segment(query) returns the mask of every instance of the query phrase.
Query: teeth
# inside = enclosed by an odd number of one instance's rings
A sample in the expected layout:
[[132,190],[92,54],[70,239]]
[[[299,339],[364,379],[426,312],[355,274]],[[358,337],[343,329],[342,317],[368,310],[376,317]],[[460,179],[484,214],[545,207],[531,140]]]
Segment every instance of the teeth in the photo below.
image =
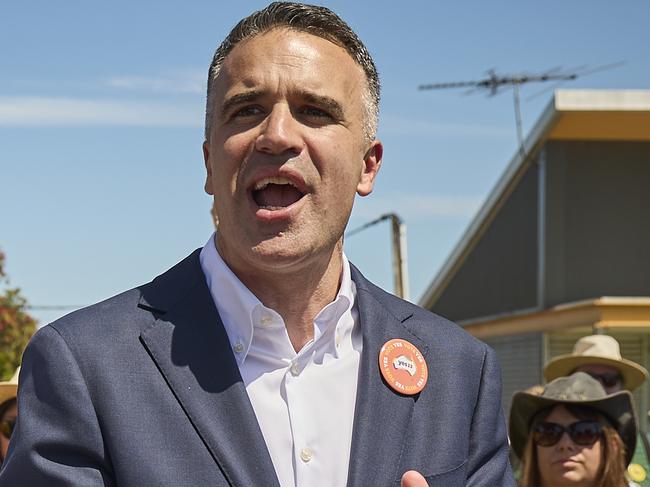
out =
[[255,191],[265,188],[269,184],[284,185],[288,185],[295,186],[291,181],[286,178],[282,177],[268,177],[262,179],[255,184],[254,189]]

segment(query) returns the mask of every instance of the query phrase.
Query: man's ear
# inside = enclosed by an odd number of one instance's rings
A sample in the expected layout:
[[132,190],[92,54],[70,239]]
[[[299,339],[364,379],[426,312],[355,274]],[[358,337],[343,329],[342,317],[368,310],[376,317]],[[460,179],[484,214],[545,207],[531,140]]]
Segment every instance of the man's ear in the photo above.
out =
[[361,196],[366,196],[372,192],[374,185],[375,178],[380,169],[383,153],[383,145],[379,140],[375,139],[372,143],[364,156],[364,166],[359,183],[357,186],[357,193]]
[[204,162],[206,170],[206,178],[204,188],[205,192],[210,195],[213,195],[212,184],[212,170],[210,162],[209,151],[209,145],[208,141],[204,141],[202,148],[203,150]]

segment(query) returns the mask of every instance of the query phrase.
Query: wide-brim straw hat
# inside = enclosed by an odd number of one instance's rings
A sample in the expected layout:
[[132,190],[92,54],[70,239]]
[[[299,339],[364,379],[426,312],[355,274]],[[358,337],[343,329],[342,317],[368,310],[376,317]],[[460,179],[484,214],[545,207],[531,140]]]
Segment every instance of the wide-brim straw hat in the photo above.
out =
[[533,420],[537,414],[546,409],[561,404],[574,405],[591,408],[607,417],[619,434],[626,447],[626,464],[630,463],[636,446],[637,434],[637,425],[632,396],[629,391],[622,391],[608,395],[600,383],[585,373],[579,372],[570,376],[558,378],[546,385],[543,392],[539,395],[525,391],[521,391],[514,394],[509,419],[509,430],[511,445],[514,452],[521,460]]
[[12,377],[9,381],[4,381],[0,382],[0,404],[4,403],[4,402],[17,396],[18,381],[20,369],[19,366]]
[[544,377],[548,381],[571,374],[577,368],[584,365],[598,364],[612,366],[619,370],[623,379],[624,388],[632,391],[644,383],[648,378],[648,371],[642,366],[632,361],[622,358],[618,341],[611,336],[603,335],[592,335],[581,338],[577,341],[571,354],[559,356],[548,362],[544,370]]

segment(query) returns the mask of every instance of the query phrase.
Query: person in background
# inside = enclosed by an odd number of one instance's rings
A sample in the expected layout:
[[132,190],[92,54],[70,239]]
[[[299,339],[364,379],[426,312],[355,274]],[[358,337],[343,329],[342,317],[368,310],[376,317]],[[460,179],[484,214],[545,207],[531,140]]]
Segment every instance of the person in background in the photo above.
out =
[[17,403],[16,399],[20,366],[9,381],[0,382],[0,467],[4,461],[9,447],[9,443],[15,424],[17,417]]
[[592,487],[622,487],[639,485],[627,480],[625,472],[635,448],[637,427],[631,394],[625,390],[608,395],[600,383],[585,373],[579,372],[567,377],[561,377],[549,383],[539,396],[523,390],[514,395],[509,420],[509,426],[512,449],[521,460],[523,467],[520,487],[560,487],[569,486]]
[[[544,370],[544,377],[548,381],[579,371],[584,372],[598,380],[609,394],[625,390],[633,392],[648,379],[648,371],[642,366],[621,356],[619,342],[614,338],[607,335],[592,335],[580,338],[575,344],[571,354],[556,357],[547,363]],[[628,467],[628,473],[631,479],[638,483],[643,487],[650,487],[650,479],[648,472],[650,465],[650,445],[646,436],[640,430],[636,448],[631,462]]]

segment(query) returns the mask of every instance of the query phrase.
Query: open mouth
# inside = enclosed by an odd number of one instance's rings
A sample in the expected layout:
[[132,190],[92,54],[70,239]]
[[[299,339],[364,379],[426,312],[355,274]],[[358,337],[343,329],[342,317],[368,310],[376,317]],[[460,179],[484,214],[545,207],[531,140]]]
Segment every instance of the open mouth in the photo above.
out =
[[300,190],[287,178],[275,176],[264,178],[257,182],[252,190],[252,195],[253,199],[259,208],[274,211],[281,210],[290,206],[300,200],[305,194]]

